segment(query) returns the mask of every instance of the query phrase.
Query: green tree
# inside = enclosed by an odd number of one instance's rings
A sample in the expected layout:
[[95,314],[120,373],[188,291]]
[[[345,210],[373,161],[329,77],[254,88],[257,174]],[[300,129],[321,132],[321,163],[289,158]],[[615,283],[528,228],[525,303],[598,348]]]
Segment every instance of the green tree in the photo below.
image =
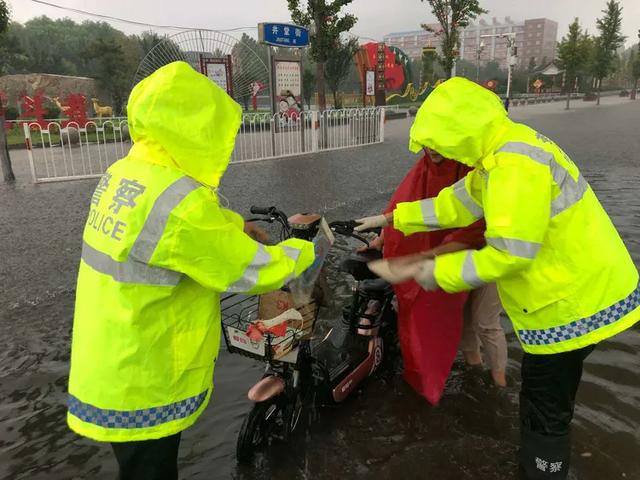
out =
[[345,42],[340,42],[334,49],[332,54],[328,59],[325,66],[325,78],[328,86],[332,93],[334,102],[334,108],[342,108],[342,104],[341,99],[338,94],[340,87],[350,72],[354,56],[359,47],[358,42],[356,38],[352,38]]
[[628,51],[621,51],[615,56],[614,63],[614,74],[613,78],[615,87],[624,89],[629,88],[628,81],[630,74],[631,63],[633,55],[633,50],[631,49]]
[[639,79],[640,81],[640,28],[638,31],[638,38],[639,42],[631,60],[631,77],[634,83],[633,91],[631,97],[633,99],[635,99],[637,94]]
[[608,0],[605,10],[601,12],[605,15],[597,20],[597,27],[599,34],[595,41],[593,63],[593,73],[597,81],[597,104],[600,105],[600,93],[602,80],[607,77],[613,72],[615,59],[617,50],[623,45],[626,38],[621,32],[622,24],[622,8],[617,0]]
[[635,99],[637,94],[639,81],[640,81],[640,48],[634,51],[632,55],[631,62],[631,66],[630,75],[633,85],[632,99]]
[[233,72],[233,89],[234,97],[242,103],[247,110],[252,94],[252,83],[259,82],[265,85],[269,85],[268,48],[264,45],[259,44],[256,40],[244,33],[239,42],[234,45],[231,52],[232,62],[234,67]]
[[[166,35],[160,35],[150,30],[145,31],[138,35],[132,35],[127,37],[126,41],[122,44],[125,55],[131,59],[133,76],[136,80],[142,76],[148,75],[157,69],[171,62],[174,56],[181,51],[179,46],[171,42]],[[160,43],[164,45],[160,48],[156,49]]]
[[136,37],[138,43],[141,50],[142,57],[146,56],[149,53],[159,44],[162,43],[166,36],[161,36],[154,32],[150,30],[144,32]]
[[142,58],[160,41],[165,38],[151,32],[146,32],[139,36],[133,35],[128,36],[104,22],[88,21],[77,23],[67,18],[54,20],[44,16],[29,19],[24,25],[14,22],[9,24],[7,33],[0,42],[0,73],[43,73],[92,77],[98,80],[99,85],[104,86],[112,97],[112,105],[118,110],[128,92],[137,67]]
[[90,45],[86,51],[86,55],[95,59],[96,65],[96,77],[100,86],[110,94],[113,105],[114,113],[120,112],[129,89],[132,76],[126,67],[123,60],[125,55],[122,46],[113,40],[107,40],[99,39]]
[[426,24],[422,24],[422,28],[431,32],[438,33],[441,38],[441,47],[442,53],[440,62],[444,69],[446,77],[449,78],[453,75],[453,69],[460,41],[460,31],[469,25],[470,22],[482,14],[489,12],[480,7],[479,0],[420,0],[426,2],[431,6],[432,12],[441,26],[441,30],[436,32]]
[[9,65],[6,70],[15,73],[45,73],[96,77],[99,66],[97,59],[87,56],[87,47],[100,40],[117,43],[123,50],[122,60],[131,77],[142,55],[136,36],[127,36],[104,22],[90,22],[77,23],[69,19],[53,20],[44,16],[31,19],[23,25],[12,23],[8,29],[13,44],[9,48],[11,55],[1,57],[8,58]]
[[537,67],[535,57],[532,56],[529,60],[529,62],[527,70],[531,73],[535,71]]
[[[6,0],[0,0],[0,47],[4,46],[7,39],[7,32],[9,28],[10,20],[10,13],[9,8],[5,1]],[[6,61],[5,57],[0,57],[0,72],[4,71],[4,65]]]
[[488,80],[499,80],[507,77],[507,71],[502,69],[501,69],[500,65],[497,61],[494,60],[487,62],[483,69],[483,77]]
[[241,70],[238,72],[233,72],[233,95],[244,107],[245,111],[249,111],[249,102],[252,96],[251,86],[253,77],[245,70]]
[[558,57],[561,64],[565,71],[565,86],[567,95],[566,104],[566,109],[570,109],[570,101],[574,80],[585,67],[588,61],[589,53],[587,46],[588,44],[585,40],[586,32],[582,31],[578,18],[575,18],[574,22],[570,24],[568,33],[561,41],[558,46]]
[[331,1],[325,0],[287,0],[289,10],[293,21],[298,24],[307,27],[311,27],[311,39],[310,54],[316,65],[316,85],[319,107],[321,111],[326,109],[325,75],[325,64],[332,56],[335,50],[340,44],[340,34],[349,31],[358,20],[353,14],[341,13],[343,7],[350,4],[354,0],[335,0]]
[[[5,121],[4,112],[4,105],[0,105],[0,168],[3,173],[3,178],[5,182],[11,182],[15,181],[15,176],[13,172],[8,149],[8,144],[6,136],[6,132],[4,126]],[[7,30],[9,26],[10,18],[10,12],[5,0],[0,0],[0,46],[4,45]],[[2,71],[4,67],[2,59],[0,57],[0,71]]]
[[0,43],[0,75],[18,73],[23,70],[28,60],[28,58],[20,42],[20,33],[24,27],[20,24],[16,22],[11,22]]
[[311,108],[311,100],[314,92],[315,80],[315,76],[312,70],[304,67],[302,78],[303,95],[309,109]]

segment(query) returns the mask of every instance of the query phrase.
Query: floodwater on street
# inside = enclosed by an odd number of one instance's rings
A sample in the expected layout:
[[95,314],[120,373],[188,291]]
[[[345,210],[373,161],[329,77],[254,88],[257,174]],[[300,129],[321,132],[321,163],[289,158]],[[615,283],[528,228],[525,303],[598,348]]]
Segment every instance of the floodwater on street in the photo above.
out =
[[[308,479],[365,478],[513,480],[518,436],[518,397],[521,350],[505,318],[509,344],[509,387],[502,393],[488,386],[486,378],[468,370],[457,360],[440,407],[431,407],[401,381],[397,362],[367,382],[344,404],[322,408],[301,427],[288,445],[276,442],[256,456],[254,464],[239,468],[233,455],[237,432],[251,405],[245,396],[248,389],[261,375],[262,365],[222,351],[217,365],[213,400],[196,425],[184,433],[180,454],[181,479]],[[109,446],[85,440],[71,433],[65,424],[67,378],[75,283],[82,229],[95,180],[33,186],[26,179],[13,186],[0,186],[0,340],[0,479],[115,479],[117,467]],[[406,151],[410,119],[387,122],[387,141],[382,145],[230,167],[221,188],[235,210],[246,213],[250,204],[277,205],[287,212],[320,211],[331,220],[352,218],[380,211],[415,157]],[[640,329],[639,325],[601,344],[588,359],[578,397],[573,435],[574,473],[577,480],[623,479],[640,480]],[[565,112],[547,109],[514,109],[512,114],[556,141],[579,165],[624,238],[636,264],[640,266],[640,101]],[[335,311],[347,293],[348,281],[338,270],[339,259],[357,244],[340,240],[331,255],[329,269]],[[22,152],[13,152],[18,173],[27,171]]]

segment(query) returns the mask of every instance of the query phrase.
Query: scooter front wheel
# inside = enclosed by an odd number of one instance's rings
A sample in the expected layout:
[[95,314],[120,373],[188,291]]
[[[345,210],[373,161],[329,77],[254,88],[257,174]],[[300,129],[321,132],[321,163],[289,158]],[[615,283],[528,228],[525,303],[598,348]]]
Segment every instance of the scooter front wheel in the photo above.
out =
[[255,403],[253,407],[245,419],[240,430],[238,437],[236,451],[236,455],[238,463],[247,463],[252,459],[255,452],[268,438],[270,430],[271,417],[276,414],[277,406],[274,402],[267,401],[263,402]]
[[298,392],[290,403],[283,408],[283,441],[288,442],[290,439],[292,434],[298,425],[303,412],[304,406],[302,394]]

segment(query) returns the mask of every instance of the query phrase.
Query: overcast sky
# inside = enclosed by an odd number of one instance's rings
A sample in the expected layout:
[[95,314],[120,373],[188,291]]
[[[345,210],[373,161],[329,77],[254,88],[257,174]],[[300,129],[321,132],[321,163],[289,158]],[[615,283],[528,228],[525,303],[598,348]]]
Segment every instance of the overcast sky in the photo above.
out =
[[[213,29],[227,29],[239,27],[252,27],[263,21],[290,21],[285,0],[107,0],[46,0],[52,3],[89,11],[153,24],[172,25]],[[576,15],[591,33],[595,32],[595,22],[607,0],[480,0],[481,5],[490,11],[485,17],[489,22],[494,15],[502,21],[505,16],[510,16],[515,20],[530,18],[546,17],[559,22],[559,38],[565,34],[568,25]],[[355,0],[346,10],[356,15],[359,20],[353,30],[356,35],[381,40],[386,33],[418,29],[420,23],[434,21],[428,5],[417,0]],[[35,16],[44,14],[56,18],[68,16],[78,21],[91,18],[35,3],[31,0],[9,0],[15,20],[23,22]],[[637,42],[637,33],[640,26],[640,0],[620,0],[623,7],[623,29],[628,38],[626,43]],[[110,21],[115,27],[130,33],[137,33],[145,29],[117,22]]]

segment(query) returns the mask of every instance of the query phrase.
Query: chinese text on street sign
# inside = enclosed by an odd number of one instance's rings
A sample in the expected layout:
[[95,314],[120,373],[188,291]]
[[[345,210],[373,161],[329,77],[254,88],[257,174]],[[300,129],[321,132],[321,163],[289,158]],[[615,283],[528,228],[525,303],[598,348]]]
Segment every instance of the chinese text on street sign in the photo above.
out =
[[309,46],[309,33],[307,29],[300,26],[288,24],[266,23],[259,23],[258,28],[259,42],[262,43],[281,47],[298,48]]

